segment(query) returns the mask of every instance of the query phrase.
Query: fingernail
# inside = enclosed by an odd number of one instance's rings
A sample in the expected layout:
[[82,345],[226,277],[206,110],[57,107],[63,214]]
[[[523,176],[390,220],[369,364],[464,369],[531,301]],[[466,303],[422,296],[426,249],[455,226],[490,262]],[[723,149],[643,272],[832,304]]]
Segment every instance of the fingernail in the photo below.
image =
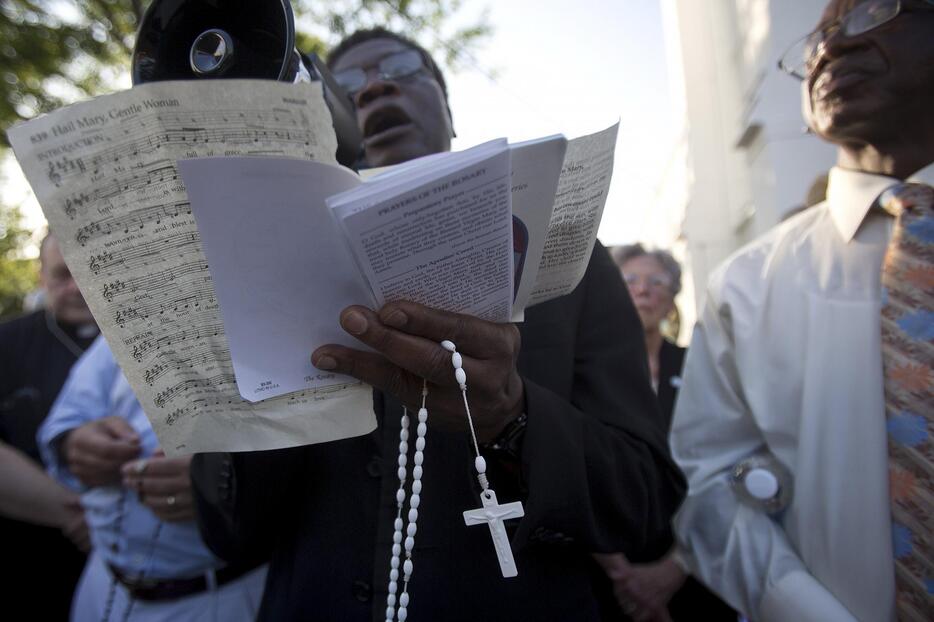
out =
[[351,311],[342,318],[341,324],[344,329],[351,334],[358,335],[366,331],[367,327],[367,322],[365,317],[360,313],[356,311]]
[[388,325],[397,328],[401,328],[405,326],[408,320],[407,316],[402,310],[394,309],[386,316],[383,322]]
[[336,369],[337,365],[337,361],[330,356],[326,355],[322,355],[317,361],[314,365],[319,369],[327,371]]

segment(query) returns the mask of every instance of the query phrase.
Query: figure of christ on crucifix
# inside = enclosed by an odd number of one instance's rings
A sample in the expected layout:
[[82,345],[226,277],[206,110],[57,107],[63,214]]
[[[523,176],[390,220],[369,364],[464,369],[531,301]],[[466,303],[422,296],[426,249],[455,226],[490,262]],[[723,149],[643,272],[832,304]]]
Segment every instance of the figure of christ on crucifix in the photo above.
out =
[[487,523],[489,528],[501,569],[504,578],[514,577],[518,574],[507,534],[502,520],[524,517],[524,512],[521,502],[513,502],[499,505],[495,493],[491,488],[480,493],[483,507],[463,512],[465,522],[468,526]]

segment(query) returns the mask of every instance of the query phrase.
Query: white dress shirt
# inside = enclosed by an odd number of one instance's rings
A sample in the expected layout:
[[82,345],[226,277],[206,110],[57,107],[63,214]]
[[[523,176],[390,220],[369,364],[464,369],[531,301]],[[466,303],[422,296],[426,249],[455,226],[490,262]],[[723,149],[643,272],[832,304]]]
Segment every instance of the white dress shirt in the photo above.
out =
[[[894,620],[894,586],[880,333],[880,269],[894,221],[871,207],[880,193],[899,180],[836,168],[830,172],[827,201],[790,219],[732,256],[711,276],[706,301],[688,352],[671,434],[672,452],[689,480],[689,494],[675,520],[675,530],[693,571],[731,604],[755,620],[883,621]],[[765,450],[769,451],[793,473],[794,496],[786,510],[775,518],[738,500],[729,486],[729,469],[747,456]],[[934,163],[911,178],[934,185]]]

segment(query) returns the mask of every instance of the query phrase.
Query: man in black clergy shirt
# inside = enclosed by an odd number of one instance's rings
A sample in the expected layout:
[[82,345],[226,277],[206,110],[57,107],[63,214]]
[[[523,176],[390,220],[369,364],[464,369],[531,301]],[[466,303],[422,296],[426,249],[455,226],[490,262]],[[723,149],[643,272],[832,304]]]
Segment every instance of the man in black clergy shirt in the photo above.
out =
[[[0,325],[0,543],[3,559],[0,575],[4,596],[4,619],[63,620],[67,618],[74,589],[82,571],[89,542],[83,511],[76,495],[62,487],[45,473],[36,443],[36,434],[64,383],[72,366],[98,334],[97,326],[62,256],[57,239],[48,234],[40,244],[40,284],[45,292],[45,307]],[[37,586],[41,589],[39,598],[34,596]]]
[[[376,311],[354,305],[341,312],[341,325],[375,353],[327,344],[311,354],[317,368],[350,374],[373,386],[378,428],[367,436],[285,450],[196,456],[192,465],[201,529],[207,544],[223,558],[269,558],[271,562],[260,620],[385,620],[396,492],[401,405],[418,410],[423,377],[429,381],[429,423],[407,619],[416,621],[597,620],[612,617],[613,599],[589,553],[623,551],[631,560],[651,560],[666,553],[671,543],[670,518],[683,496],[683,478],[670,458],[649,380],[640,322],[618,272],[604,248],[597,244],[582,282],[571,294],[527,310],[523,324],[497,324],[404,302],[390,303]],[[354,100],[367,165],[383,166],[450,149],[452,126],[444,80],[430,56],[413,42],[382,29],[355,33],[330,52],[329,67]],[[517,578],[502,578],[488,528],[465,525],[462,511],[480,506],[469,431],[449,355],[438,343],[450,338],[463,355],[472,412],[492,485],[502,503],[521,499],[526,516],[507,525],[518,568]]]

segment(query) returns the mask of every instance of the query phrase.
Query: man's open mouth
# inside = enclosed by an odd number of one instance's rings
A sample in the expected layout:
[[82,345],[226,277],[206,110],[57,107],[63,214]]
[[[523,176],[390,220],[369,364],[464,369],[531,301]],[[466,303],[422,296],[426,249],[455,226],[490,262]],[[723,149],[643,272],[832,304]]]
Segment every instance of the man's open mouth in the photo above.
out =
[[367,144],[372,144],[394,138],[408,130],[412,124],[410,117],[400,108],[393,106],[388,106],[375,111],[368,116],[364,125],[364,139]]

